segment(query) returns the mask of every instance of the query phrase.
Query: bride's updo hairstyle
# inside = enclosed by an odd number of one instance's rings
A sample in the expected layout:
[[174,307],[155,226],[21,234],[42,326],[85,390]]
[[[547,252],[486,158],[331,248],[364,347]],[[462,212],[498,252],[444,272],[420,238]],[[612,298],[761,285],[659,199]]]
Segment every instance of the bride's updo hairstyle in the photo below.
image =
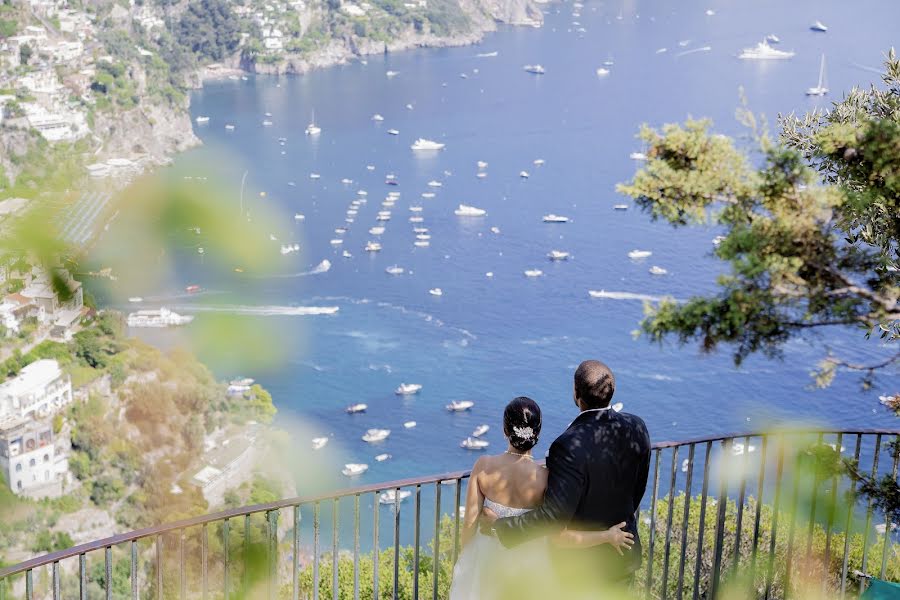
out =
[[513,399],[506,407],[504,411],[504,433],[507,437],[512,447],[521,452],[530,451],[538,442],[542,423],[541,411],[538,405],[534,400],[524,396]]

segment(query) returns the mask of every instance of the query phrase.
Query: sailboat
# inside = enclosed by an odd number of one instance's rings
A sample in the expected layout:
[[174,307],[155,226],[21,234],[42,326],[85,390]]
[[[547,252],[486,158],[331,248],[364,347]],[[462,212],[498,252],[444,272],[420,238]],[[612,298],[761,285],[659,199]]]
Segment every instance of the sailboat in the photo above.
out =
[[818,82],[816,86],[807,89],[806,95],[811,96],[823,96],[829,92],[828,88],[826,87],[825,64],[825,55],[823,54],[821,58]]
[[321,128],[315,124],[315,114],[313,109],[311,120],[305,131],[306,135],[311,136],[315,136],[321,134]]

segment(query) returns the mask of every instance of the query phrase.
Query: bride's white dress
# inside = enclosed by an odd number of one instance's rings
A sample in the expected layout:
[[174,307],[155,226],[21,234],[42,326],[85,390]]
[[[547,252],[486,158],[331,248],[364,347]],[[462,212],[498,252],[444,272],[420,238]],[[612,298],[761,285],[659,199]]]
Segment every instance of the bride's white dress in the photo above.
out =
[[[549,568],[548,542],[544,537],[511,549],[506,549],[495,536],[484,535],[478,530],[461,552],[454,569],[449,600],[494,600],[516,596],[510,592],[522,581],[530,581],[530,586],[536,583],[534,577],[523,578],[522,573],[546,572]],[[508,507],[485,498],[484,506],[492,510],[500,518],[517,516],[532,510]]]

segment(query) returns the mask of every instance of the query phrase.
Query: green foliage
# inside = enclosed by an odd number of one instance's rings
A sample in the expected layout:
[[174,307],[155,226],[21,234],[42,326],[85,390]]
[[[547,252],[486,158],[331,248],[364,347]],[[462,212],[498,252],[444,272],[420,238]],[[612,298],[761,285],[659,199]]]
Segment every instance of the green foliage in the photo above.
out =
[[27,65],[34,53],[32,48],[30,44],[24,43],[19,48],[19,56],[20,64]]
[[231,10],[229,3],[223,0],[196,0],[190,3],[175,27],[175,36],[180,44],[191,51],[200,60],[220,61],[236,51],[240,40],[240,23]]
[[98,107],[103,108],[117,107],[123,110],[127,110],[136,106],[141,101],[135,84],[124,62],[114,62],[100,61],[97,65],[97,72],[94,80],[91,85],[91,89],[98,95]]
[[45,529],[38,531],[31,546],[31,551],[35,553],[46,553],[65,549],[75,545],[70,535],[65,532],[51,532]]
[[18,23],[14,20],[4,19],[0,19],[0,39],[5,39],[13,36],[16,34],[18,27]]

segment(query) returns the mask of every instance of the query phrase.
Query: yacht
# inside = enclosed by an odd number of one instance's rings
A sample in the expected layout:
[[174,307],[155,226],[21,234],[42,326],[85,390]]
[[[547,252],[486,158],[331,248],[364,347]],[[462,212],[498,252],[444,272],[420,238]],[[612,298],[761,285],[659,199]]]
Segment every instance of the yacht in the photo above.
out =
[[416,235],[416,239],[419,240],[429,240],[431,239],[431,235],[426,233],[421,233]]
[[636,249],[628,252],[628,257],[633,260],[643,259],[648,257],[652,255],[652,251],[642,250],[638,250]]
[[429,294],[435,296],[442,296],[443,294],[442,289],[440,288],[433,288],[429,290]]
[[610,74],[610,70],[606,68],[602,67],[596,69],[596,74],[599,78],[600,77],[606,76]]
[[562,251],[556,250],[552,250],[548,255],[548,259],[555,261],[567,260],[570,256],[569,252]]
[[371,119],[374,121],[379,122],[384,121],[384,117],[381,115],[377,113],[373,115]]
[[645,161],[647,160],[647,156],[645,153],[636,151],[629,154],[629,158],[633,160],[640,161]]
[[312,439],[312,446],[313,450],[318,450],[324,447],[328,442],[330,438],[324,437],[318,437]]
[[205,124],[209,122],[210,121],[210,117],[206,116],[199,116],[195,119],[198,124]]
[[232,124],[227,124],[226,123],[225,128],[227,131],[233,131],[235,130],[235,126]]
[[436,194],[432,192],[423,192],[421,195],[422,198],[429,199],[433,198],[437,195]]
[[764,40],[757,44],[757,46],[743,49],[738,56],[740,59],[751,60],[779,60],[790,59],[796,54],[792,51],[784,51],[773,48]]
[[430,241],[426,240],[418,240],[414,241],[414,246],[419,247],[429,247],[430,245]]
[[352,258],[352,254],[349,251],[345,250],[342,252],[342,256],[345,258]]
[[396,265],[393,265],[386,268],[385,271],[387,274],[394,275],[400,275],[404,273],[405,269]]
[[472,450],[482,450],[486,449],[489,445],[488,441],[470,437],[469,437],[461,442],[460,446],[465,449]]
[[621,204],[616,204],[613,206],[614,210],[620,211],[624,211],[628,210],[628,206],[627,204],[623,204],[619,203]]
[[389,221],[391,217],[390,214],[380,214],[376,216],[376,221],[384,222],[385,221]]
[[331,245],[339,245],[343,244],[343,241],[345,240],[338,238],[334,239],[331,239],[330,242]]
[[466,411],[470,409],[474,406],[474,402],[466,400],[461,401],[454,401],[445,406],[447,410],[453,412],[461,412]]
[[407,220],[411,223],[420,223],[424,221],[424,218],[420,216],[412,216]]
[[436,180],[430,180],[427,185],[431,187],[437,188],[442,187],[442,183]]
[[542,220],[546,223],[567,223],[570,219],[567,217],[558,215],[552,214],[545,215]]
[[393,135],[396,136],[400,134],[399,130],[392,128],[390,129],[388,129],[387,132],[389,135]]
[[482,178],[482,179],[487,177],[487,173],[485,172],[480,172],[476,174],[477,179],[478,178]]
[[523,68],[525,71],[534,74],[541,75],[545,74],[545,70],[543,66],[539,64],[533,65],[525,65]]
[[718,247],[726,238],[726,236],[718,235],[713,238],[712,242],[715,247]]
[[476,164],[479,170],[480,169],[485,169],[488,167],[488,163],[486,161],[478,160]]
[[382,235],[385,231],[385,227],[381,226],[376,226],[369,229],[369,234],[374,235]]
[[500,234],[500,228],[495,226],[492,226],[490,229],[491,232],[495,234]]
[[416,234],[426,233],[430,230],[426,227],[414,227],[413,230]]
[[343,227],[339,227],[334,229],[334,232],[339,235],[341,235],[347,232],[348,230],[347,228]]
[[660,276],[668,274],[668,271],[664,268],[655,265],[651,266],[649,270],[650,274]]
[[411,149],[416,151],[423,150],[439,150],[444,148],[446,144],[437,142],[423,138],[419,138],[411,145]]
[[412,206],[410,206],[409,209],[412,212],[420,212],[424,209],[420,206],[414,205]]
[[538,269],[530,269],[524,271],[524,275],[527,277],[539,277],[543,275],[542,271]]
[[349,477],[353,477],[361,475],[368,470],[368,464],[347,463],[342,471],[345,476]]
[[366,412],[367,408],[368,408],[366,404],[362,403],[359,403],[348,406],[345,411],[349,414],[354,414]]
[[408,421],[403,423],[404,428],[408,429],[415,428],[417,424],[416,421]]
[[386,439],[391,434],[390,430],[373,428],[374,429],[368,429],[361,439],[368,443],[373,443],[382,441]]
[[765,39],[768,43],[772,44],[776,44],[781,42],[780,38],[777,35],[773,34],[768,34]]
[[375,460],[378,462],[382,462],[392,458],[392,455],[391,455],[387,453],[383,453],[375,456]]
[[828,27],[818,20],[816,20],[810,27],[811,30],[817,32],[827,32]]
[[193,321],[194,317],[180,315],[163,307],[158,309],[139,310],[128,315],[126,322],[129,327],[156,328],[184,325]]
[[353,183],[353,180],[348,178],[342,178],[341,181],[341,183],[345,185],[349,185]]
[[541,166],[545,164],[545,160],[540,158],[533,160],[533,164],[536,166]]
[[522,170],[524,171],[520,171],[519,176],[520,178],[525,179],[529,178],[530,176],[530,174],[526,171]]
[[366,168],[369,171],[373,171],[375,170],[375,166],[373,165],[367,165]]
[[386,176],[385,183],[387,185],[395,186],[399,185],[399,182],[394,174],[388,174],[390,175]]
[[460,204],[458,208],[454,212],[455,215],[460,216],[465,216],[478,217],[486,215],[486,211],[483,209],[468,205]]
[[368,195],[368,192],[365,190],[358,190],[357,193],[358,196],[364,197]]
[[808,96],[823,96],[829,92],[828,88],[826,87],[825,62],[825,56],[824,53],[821,57],[818,82],[816,86],[807,89],[806,94]]
[[317,173],[313,172],[314,173],[310,173],[309,178],[313,180],[317,180],[321,178],[321,175]]
[[143,301],[143,298],[139,296],[133,296],[128,298],[128,301],[134,303],[139,303]]
[[265,127],[267,127],[272,126],[273,122],[270,120],[267,119],[262,121],[262,125]]
[[401,383],[399,387],[395,391],[395,395],[412,395],[416,394],[424,387],[420,384],[411,384]]
[[380,243],[376,242],[371,242],[371,241],[366,244],[365,249],[366,252],[376,252],[381,251],[382,247]]
[[307,136],[318,136],[321,132],[321,128],[316,125],[315,121],[314,110],[311,119],[311,121],[306,128],[305,132]]
[[476,438],[480,437],[489,431],[490,427],[486,424],[483,424],[476,427],[470,436]]
[[379,496],[379,503],[385,505],[393,505],[403,501],[410,497],[412,493],[407,490],[388,490],[383,492]]
[[391,70],[386,71],[386,75],[388,78],[392,78],[399,74],[399,72]]

